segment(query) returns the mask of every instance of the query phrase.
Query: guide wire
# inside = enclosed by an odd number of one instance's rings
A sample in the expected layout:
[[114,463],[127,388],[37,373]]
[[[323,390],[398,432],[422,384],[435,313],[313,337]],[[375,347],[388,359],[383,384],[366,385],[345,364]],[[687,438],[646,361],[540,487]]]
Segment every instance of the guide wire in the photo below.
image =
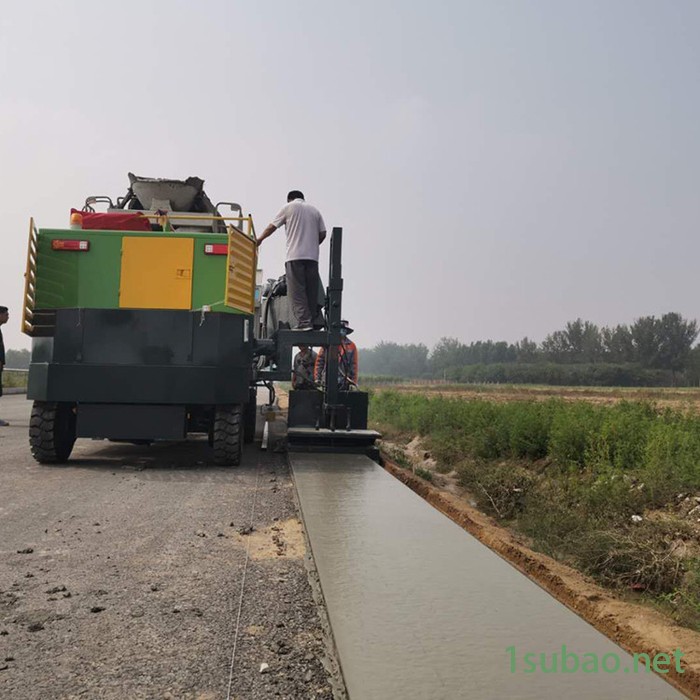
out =
[[250,557],[250,545],[251,539],[250,535],[254,526],[255,512],[260,478],[261,464],[260,457],[257,462],[256,471],[256,480],[252,503],[250,519],[249,525],[250,531],[247,538],[247,542],[239,595],[234,634],[233,647],[231,657],[229,672],[229,676],[226,700],[231,700],[231,695],[235,664],[236,653],[239,634],[247,571]]

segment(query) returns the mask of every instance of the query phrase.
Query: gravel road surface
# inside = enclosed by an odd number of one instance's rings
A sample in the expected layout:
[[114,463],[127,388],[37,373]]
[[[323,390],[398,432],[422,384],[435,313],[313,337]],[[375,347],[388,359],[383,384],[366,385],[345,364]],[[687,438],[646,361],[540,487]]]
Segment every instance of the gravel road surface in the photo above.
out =
[[99,441],[79,440],[68,466],[39,466],[30,456],[27,439],[30,404],[23,395],[0,398],[0,414],[12,424],[0,430],[0,697],[16,700],[65,698],[182,699],[332,698],[334,664],[309,581],[306,548],[285,456],[247,446],[242,467],[226,469],[213,466],[206,441],[140,447]]

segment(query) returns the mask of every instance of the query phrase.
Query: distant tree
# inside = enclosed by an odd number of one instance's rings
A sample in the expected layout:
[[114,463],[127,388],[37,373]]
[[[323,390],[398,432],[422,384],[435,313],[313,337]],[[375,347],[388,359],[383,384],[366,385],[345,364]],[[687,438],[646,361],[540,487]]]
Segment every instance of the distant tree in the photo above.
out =
[[564,362],[568,360],[570,347],[568,337],[565,331],[560,330],[549,334],[542,343],[542,350],[546,358],[554,362]]
[[686,375],[687,383],[692,386],[700,386],[700,344],[691,349],[688,356],[686,367]]
[[455,338],[443,337],[430,352],[425,345],[402,345],[383,341],[373,348],[360,351],[363,374],[405,377],[436,376],[458,381],[534,381],[556,384],[562,383],[620,385],[661,385],[675,382],[677,373],[685,372],[685,381],[700,382],[700,349],[692,349],[700,330],[696,321],[685,320],[679,313],[667,313],[659,319],[652,316],[638,318],[630,327],[624,324],[603,328],[579,318],[547,336],[540,346],[526,337],[514,344],[503,341],[474,341],[467,345]]
[[607,361],[617,363],[634,361],[635,349],[631,332],[627,325],[618,325],[613,328],[605,327],[601,329],[601,338],[604,356]]
[[663,315],[657,325],[657,331],[659,342],[657,361],[659,368],[671,370],[674,374],[686,368],[692,346],[698,335],[698,326],[696,321],[685,320],[680,314],[671,312]]
[[434,375],[439,376],[447,369],[451,367],[456,367],[466,363],[462,362],[464,353],[464,345],[456,338],[443,337],[436,345],[433,349],[430,355],[430,363],[431,369]]
[[659,321],[653,316],[639,317],[630,327],[630,331],[634,350],[634,360],[639,363],[644,367],[658,367],[660,348]]
[[539,347],[537,343],[531,340],[526,336],[515,345],[517,361],[519,362],[528,363],[533,361],[539,356]]
[[360,350],[361,370],[363,374],[405,377],[417,377],[426,376],[428,372],[428,347],[422,344],[416,345],[412,344],[400,345],[396,343],[382,341],[373,348]]
[[30,351],[25,349],[19,350],[10,349],[6,351],[6,365],[8,368],[21,369],[28,369],[30,360]]
[[576,362],[594,362],[600,359],[602,354],[602,344],[601,335],[598,326],[590,322],[578,318],[574,321],[567,323],[564,332],[566,336],[568,354],[571,361]]

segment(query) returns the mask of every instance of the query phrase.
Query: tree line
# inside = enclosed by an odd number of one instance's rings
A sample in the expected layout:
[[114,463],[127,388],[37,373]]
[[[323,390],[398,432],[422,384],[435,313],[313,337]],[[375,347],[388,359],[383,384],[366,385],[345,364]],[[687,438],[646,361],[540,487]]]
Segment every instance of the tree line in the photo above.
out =
[[10,349],[6,351],[6,365],[8,368],[19,369],[28,369],[30,360],[30,351],[25,349],[21,350]]
[[526,337],[515,343],[489,340],[463,343],[456,338],[444,337],[431,350],[424,344],[403,345],[383,341],[372,348],[362,350],[360,355],[362,374],[418,378],[442,378],[455,381],[489,381],[568,384],[638,385],[697,384],[700,379],[700,346],[694,347],[699,331],[697,321],[685,319],[680,313],[670,312],[659,317],[647,316],[636,319],[633,323],[602,327],[579,318],[566,324],[563,329],[551,332],[540,344]]
[[[698,321],[683,318],[681,314],[671,312],[659,317],[647,316],[636,319],[633,323],[606,327],[578,319],[568,322],[563,329],[550,333],[540,344],[526,337],[515,343],[489,340],[463,343],[456,338],[444,337],[431,350],[424,344],[400,344],[382,341],[374,347],[360,350],[361,371],[363,375],[408,378],[433,378],[467,382],[534,383],[566,385],[656,386],[680,384],[697,386],[700,382],[700,345],[694,346],[699,333]],[[7,350],[6,367],[27,368],[29,364],[29,350]]]

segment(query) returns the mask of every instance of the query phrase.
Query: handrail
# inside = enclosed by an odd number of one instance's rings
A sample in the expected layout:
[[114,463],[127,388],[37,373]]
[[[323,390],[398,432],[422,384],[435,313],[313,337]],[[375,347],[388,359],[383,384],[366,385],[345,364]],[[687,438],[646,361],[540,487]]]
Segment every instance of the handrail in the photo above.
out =
[[252,216],[227,217],[211,214],[197,214],[181,213],[170,211],[163,214],[139,212],[144,216],[150,219],[154,219],[159,222],[166,222],[171,219],[184,220],[194,220],[221,221],[228,222],[233,221],[247,223],[247,233],[238,227],[232,227],[251,238],[255,239],[255,231]]
[[25,282],[22,308],[21,327],[21,331],[28,335],[33,335],[33,320],[36,296],[36,274],[37,252],[37,238],[38,234],[34,223],[34,219],[30,218],[26,268],[25,273]]

